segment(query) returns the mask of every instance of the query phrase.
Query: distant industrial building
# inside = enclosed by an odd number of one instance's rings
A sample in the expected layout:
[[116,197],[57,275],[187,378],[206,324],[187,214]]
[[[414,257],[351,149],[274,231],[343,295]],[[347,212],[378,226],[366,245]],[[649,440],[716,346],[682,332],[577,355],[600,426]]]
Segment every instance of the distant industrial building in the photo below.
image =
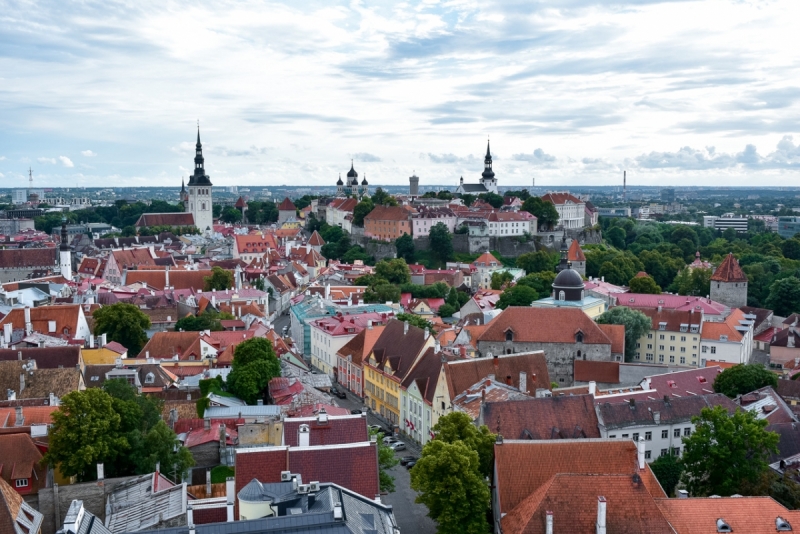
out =
[[777,231],[780,236],[787,239],[791,238],[798,233],[800,233],[800,217],[788,216],[778,217],[778,222]]
[[721,217],[715,216],[703,216],[703,226],[707,228],[711,228],[722,231],[732,228],[739,233],[746,233],[748,228],[748,218],[744,217],[739,217],[725,216]]
[[662,189],[660,194],[662,202],[671,203],[675,201],[675,188],[666,188]]

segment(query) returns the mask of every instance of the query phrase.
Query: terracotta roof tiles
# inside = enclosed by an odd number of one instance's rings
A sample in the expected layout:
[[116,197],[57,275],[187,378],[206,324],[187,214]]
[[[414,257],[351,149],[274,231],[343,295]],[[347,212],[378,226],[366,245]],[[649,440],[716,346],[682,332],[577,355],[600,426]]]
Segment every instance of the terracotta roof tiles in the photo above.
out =
[[498,355],[492,358],[484,358],[466,359],[453,361],[445,363],[445,371],[450,398],[454,398],[473,385],[490,375],[495,375],[497,381],[504,382],[509,375],[513,386],[518,389],[521,372],[526,372],[527,391],[534,394],[537,388],[550,388],[550,380],[544,353],[540,351],[507,355]]
[[32,493],[38,493],[39,489],[46,486],[46,469],[41,466],[42,455],[29,434],[19,433],[15,434],[0,434],[0,449],[3,453],[0,462],[2,466],[1,478],[13,486],[13,478],[28,478]]
[[682,499],[657,499],[656,502],[663,514],[678,534],[716,534],[722,531],[718,529],[717,520],[721,519],[731,528],[729,532],[753,534],[773,534],[777,532],[776,519],[780,517],[788,521],[795,531],[800,525],[800,512],[787,509],[772,498],[755,496],[757,497],[748,497],[696,498]]
[[581,310],[572,308],[550,308],[516,307],[512,306],[507,308],[491,322],[478,341],[505,341],[507,330],[513,331],[513,342],[565,343],[574,344],[578,332],[583,332],[583,344],[611,344],[611,340],[607,336],[592,319]]
[[597,438],[601,437],[598,427],[598,420],[591,395],[577,395],[575,396],[559,396],[499,402],[488,402],[483,405],[481,413],[481,423],[487,425],[491,431],[510,439],[528,439],[535,440]]
[[729,253],[715,271],[711,277],[711,281],[728,282],[747,282],[747,277],[742,270],[738,262],[731,252]]
[[366,418],[360,415],[330,416],[329,414],[327,423],[320,423],[318,417],[301,417],[284,419],[283,428],[283,444],[295,447],[299,446],[299,427],[304,424],[309,425],[310,435],[310,446],[325,445],[336,445],[369,441],[369,435]]

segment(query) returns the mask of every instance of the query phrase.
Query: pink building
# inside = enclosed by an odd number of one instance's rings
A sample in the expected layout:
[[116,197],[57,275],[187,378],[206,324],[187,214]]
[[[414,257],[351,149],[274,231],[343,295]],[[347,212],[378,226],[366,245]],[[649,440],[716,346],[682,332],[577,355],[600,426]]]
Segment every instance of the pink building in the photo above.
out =
[[442,207],[432,207],[422,206],[417,209],[417,213],[412,215],[412,235],[415,239],[428,236],[432,227],[438,223],[442,223],[447,227],[449,232],[454,233],[457,219],[456,215],[450,208]]

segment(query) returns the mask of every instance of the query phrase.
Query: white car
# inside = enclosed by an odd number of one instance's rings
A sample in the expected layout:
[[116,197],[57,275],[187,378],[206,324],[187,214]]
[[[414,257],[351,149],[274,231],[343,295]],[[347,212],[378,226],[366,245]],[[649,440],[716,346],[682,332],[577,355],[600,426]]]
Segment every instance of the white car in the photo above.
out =
[[405,450],[406,448],[406,444],[400,441],[395,441],[389,445],[394,451],[398,451]]
[[399,441],[396,437],[388,436],[389,437],[384,437],[382,441],[383,441],[384,445],[391,445],[391,444],[399,442]]

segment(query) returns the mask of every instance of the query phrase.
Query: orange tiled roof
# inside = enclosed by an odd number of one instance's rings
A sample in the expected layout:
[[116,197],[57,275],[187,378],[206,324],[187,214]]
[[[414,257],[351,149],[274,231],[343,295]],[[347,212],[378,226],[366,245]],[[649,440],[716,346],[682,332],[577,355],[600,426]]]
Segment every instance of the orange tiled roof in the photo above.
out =
[[568,261],[575,262],[585,262],[586,258],[583,252],[577,239],[573,239],[568,251],[567,256]]
[[608,324],[598,324],[599,327],[611,341],[611,352],[617,354],[622,354],[625,350],[625,329],[624,325]]
[[611,344],[611,340],[607,336],[593,320],[580,309],[570,308],[546,308],[516,307],[512,306],[507,308],[492,321],[488,325],[485,332],[480,336],[479,341],[506,341],[506,331],[512,330],[514,342],[575,343],[576,335],[581,331],[583,335],[583,343],[590,344]]
[[[205,277],[211,276],[212,270],[169,270],[169,285],[177,290],[191,289],[198,290],[203,290]],[[157,289],[161,289],[165,287],[167,282],[167,274],[165,270],[132,270],[127,272],[126,284],[143,283],[149,286]]]
[[[33,331],[53,335],[60,336],[65,334],[65,327],[68,335],[73,338],[77,332],[79,318],[82,312],[80,304],[75,305],[60,305],[35,307],[30,309],[30,317]],[[14,308],[4,317],[0,321],[0,325],[12,323],[14,329],[25,329],[25,310],[21,308]],[[55,321],[55,332],[50,332],[50,321]]]
[[686,499],[657,499],[656,502],[664,515],[678,534],[716,534],[720,532],[717,527],[717,519],[723,519],[734,533],[761,534],[773,534],[777,532],[776,519],[780,517],[788,521],[795,531],[800,527],[800,511],[789,510],[770,497],[756,496],[752,497],[692,498]]
[[730,253],[729,253],[713,274],[711,278],[712,281],[729,282],[747,282],[747,277],[744,273],[735,257]]

